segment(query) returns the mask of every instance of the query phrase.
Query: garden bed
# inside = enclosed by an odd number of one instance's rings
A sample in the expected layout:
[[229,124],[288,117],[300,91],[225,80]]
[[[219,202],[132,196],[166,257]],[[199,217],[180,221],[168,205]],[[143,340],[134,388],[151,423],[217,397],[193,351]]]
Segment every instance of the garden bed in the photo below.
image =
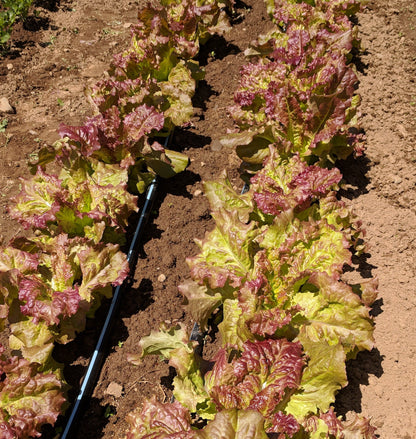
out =
[[[369,353],[362,353],[349,366],[349,386],[340,392],[336,411],[340,415],[352,410],[371,417],[381,438],[412,438],[416,430],[415,396],[413,392],[416,344],[414,305],[416,299],[414,294],[416,231],[416,159],[414,107],[416,100],[415,70],[416,48],[416,14],[405,1],[371,2],[357,18],[364,49],[357,59],[362,100],[362,125],[367,135],[367,151],[363,157],[340,164],[346,183],[342,195],[363,221],[370,247],[369,253],[356,263],[363,277],[378,276],[380,283],[380,296],[373,309],[376,320],[376,349]],[[135,405],[154,394],[161,402],[170,400],[172,372],[167,365],[154,358],[145,358],[141,366],[132,366],[126,362],[127,354],[138,350],[138,341],[165,320],[179,319],[191,327],[192,321],[184,312],[177,286],[190,276],[184,258],[196,254],[198,250],[192,239],[201,237],[214,226],[202,190],[202,181],[218,178],[223,169],[228,170],[233,184],[238,188],[242,186],[237,170],[239,161],[233,152],[220,147],[218,139],[232,124],[226,112],[238,83],[240,68],[245,62],[242,51],[268,24],[262,0],[238,5],[241,18],[225,38],[214,37],[200,53],[200,63],[206,67],[206,78],[200,84],[193,103],[197,111],[190,128],[175,130],[171,147],[185,152],[192,161],[187,170],[173,179],[161,183],[141,251],[132,289],[126,292],[112,341],[112,347],[80,429],[79,438],[123,437],[126,426],[125,417]],[[91,111],[83,95],[83,86],[94,84],[104,73],[113,54],[128,46],[128,25],[134,22],[140,4],[126,1],[89,3],[81,0],[53,5],[35,5],[38,25],[31,29],[15,28],[15,51],[1,61],[0,72],[4,80],[0,85],[0,96],[7,96],[17,113],[1,116],[8,119],[6,131],[0,134],[2,212],[0,228],[6,241],[22,230],[7,216],[8,199],[19,191],[18,177],[28,175],[25,162],[31,153],[44,143],[51,143],[58,138],[56,130],[60,122],[79,125]],[[69,345],[56,350],[56,359],[66,362],[65,376],[74,389],[69,395],[73,398],[97,339],[103,310],[81,336]],[[208,342],[212,341],[216,334],[208,334]]]

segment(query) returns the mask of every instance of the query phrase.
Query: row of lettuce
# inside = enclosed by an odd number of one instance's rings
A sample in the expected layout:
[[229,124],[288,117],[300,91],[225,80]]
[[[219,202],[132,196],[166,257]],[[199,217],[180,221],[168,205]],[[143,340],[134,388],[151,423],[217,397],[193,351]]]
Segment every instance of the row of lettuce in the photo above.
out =
[[6,356],[6,349],[1,348],[0,371],[0,436],[4,439],[38,437],[44,424],[53,424],[66,407],[65,394],[67,390],[61,366],[53,360],[52,353],[55,343],[67,344],[86,326],[86,317],[92,317],[104,297],[111,297],[113,287],[121,284],[128,275],[129,267],[126,256],[119,248],[125,244],[125,233],[130,215],[137,211],[138,198],[157,174],[166,179],[185,169],[189,159],[180,153],[166,149],[163,145],[175,127],[189,123],[193,110],[191,99],[198,80],[203,77],[203,71],[194,59],[201,45],[211,34],[224,32],[229,26],[223,3],[209,0],[163,0],[149,5],[140,12],[138,23],[131,28],[131,43],[126,51],[114,57],[107,77],[86,93],[93,106],[95,115],[86,119],[83,126],[60,125],[60,139],[53,146],[42,148],[30,165],[32,178],[22,181],[22,191],[14,200],[9,213],[29,231],[0,249],[0,330],[9,331],[9,346],[12,356]]
[[357,0],[267,0],[267,8],[275,27],[271,31],[259,37],[245,53],[253,59],[242,69],[240,85],[235,94],[235,104],[230,110],[236,128],[221,139],[224,145],[233,147],[242,160],[241,171],[250,187],[247,193],[237,193],[225,175],[217,181],[205,183],[205,190],[216,225],[199,243],[200,253],[188,259],[191,278],[179,286],[189,312],[203,331],[217,325],[221,343],[213,359],[199,354],[184,324],[164,325],[140,341],[141,353],[130,358],[133,363],[145,355],[157,354],[176,369],[173,394],[175,401],[163,404],[154,399],[129,414],[127,439],[172,438],[280,438],[356,438],[375,439],[375,430],[366,419],[354,413],[346,421],[337,416],[333,407],[337,391],[347,385],[346,362],[360,351],[373,349],[373,322],[369,309],[377,295],[375,279],[369,279],[353,285],[344,281],[342,275],[352,264],[352,256],[364,252],[363,232],[359,222],[336,194],[342,177],[335,165],[336,160],[363,153],[363,139],[357,126],[359,97],[356,93],[357,79],[351,61],[353,48],[359,46],[355,28],[349,18],[362,7]]

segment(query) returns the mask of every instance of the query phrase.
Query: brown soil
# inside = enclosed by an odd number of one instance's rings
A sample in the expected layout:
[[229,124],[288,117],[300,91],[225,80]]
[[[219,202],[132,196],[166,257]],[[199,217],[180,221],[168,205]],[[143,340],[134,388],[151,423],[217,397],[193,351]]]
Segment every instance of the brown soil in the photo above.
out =
[[[362,97],[362,124],[367,136],[367,149],[365,157],[340,163],[346,182],[342,194],[364,223],[370,248],[365,258],[356,263],[363,277],[378,276],[380,283],[380,297],[374,307],[377,349],[360,355],[348,365],[350,385],[339,393],[336,412],[342,416],[352,410],[372,418],[380,438],[410,439],[416,436],[416,365],[415,270],[416,238],[416,114],[416,7],[406,0],[372,0],[357,19],[364,49],[356,60],[360,82],[359,91]],[[156,358],[148,358],[138,367],[126,362],[127,353],[137,352],[138,340],[166,320],[181,319],[191,326],[190,318],[185,314],[177,285],[189,276],[185,258],[198,252],[193,238],[201,238],[213,225],[202,190],[202,180],[216,179],[225,168],[237,188],[242,186],[237,170],[239,163],[233,152],[218,148],[218,139],[232,124],[226,112],[238,83],[240,66],[245,62],[242,52],[249,42],[269,25],[262,0],[247,0],[239,8],[241,20],[225,38],[213,38],[201,52],[200,61],[206,68],[206,79],[200,83],[194,102],[196,114],[189,129],[177,130],[171,146],[187,153],[191,160],[188,170],[172,180],[161,183],[142,247],[133,287],[126,293],[112,338],[110,350],[90,404],[80,425],[79,439],[123,438],[126,427],[125,417],[133,407],[152,395],[163,401],[169,401],[172,371]],[[19,191],[18,177],[27,176],[26,160],[38,147],[56,140],[59,123],[80,124],[91,112],[83,93],[84,88],[103,77],[113,55],[129,45],[128,29],[143,2],[124,0],[98,0],[92,3],[86,0],[37,0],[26,23],[14,29],[12,54],[0,60],[0,97],[6,96],[17,113],[0,115],[1,120],[8,118],[7,130],[0,134],[0,232],[6,241],[23,230],[7,216],[8,199]],[[56,350],[56,359],[66,362],[65,377],[74,388],[69,397],[74,398],[99,333],[105,307],[77,340]],[[51,429],[45,429],[44,438],[52,437]]]

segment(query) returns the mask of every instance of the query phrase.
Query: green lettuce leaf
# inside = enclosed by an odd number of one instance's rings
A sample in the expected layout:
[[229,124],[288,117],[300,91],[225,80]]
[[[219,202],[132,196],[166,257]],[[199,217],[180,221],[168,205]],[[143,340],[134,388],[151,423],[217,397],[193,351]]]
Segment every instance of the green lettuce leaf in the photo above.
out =
[[179,291],[183,294],[185,300],[184,304],[187,308],[194,319],[194,320],[198,322],[202,331],[207,330],[207,322],[212,313],[219,307],[223,300],[223,295],[219,292],[211,289],[204,285],[200,285],[192,280],[188,279],[178,286]]
[[264,419],[259,412],[252,410],[243,410],[229,409],[217,413],[214,420],[210,421],[202,430],[196,432],[195,437],[197,439],[267,439],[268,437],[264,428]]
[[82,281],[79,288],[79,293],[81,297],[87,301],[91,301],[91,296],[94,291],[99,290],[110,285],[116,286],[121,284],[127,276],[129,271],[128,263],[125,254],[120,251],[118,245],[110,244],[101,244],[94,247],[88,247],[80,251],[77,256],[82,274]]
[[141,339],[139,344],[142,351],[141,356],[150,355],[159,355],[170,361],[169,364],[176,369],[177,375],[173,380],[174,388],[173,394],[177,400],[192,412],[198,411],[199,415],[207,419],[212,419],[215,412],[214,407],[204,387],[203,375],[201,369],[204,363],[202,359],[194,351],[196,342],[189,341],[189,335],[183,325],[177,325],[169,328],[162,324],[160,332],[153,332],[148,336]]
[[228,283],[233,287],[237,287],[242,284],[252,268],[252,258],[255,251],[255,246],[254,239],[258,233],[253,222],[246,224],[242,223],[236,210],[230,212],[222,210],[212,214],[216,221],[216,227],[212,232],[207,233],[204,240],[196,240],[197,245],[201,248],[201,253],[197,256],[192,258],[188,258],[187,262],[191,270],[191,276],[200,280],[200,282],[205,281],[209,287],[214,288],[224,287]]

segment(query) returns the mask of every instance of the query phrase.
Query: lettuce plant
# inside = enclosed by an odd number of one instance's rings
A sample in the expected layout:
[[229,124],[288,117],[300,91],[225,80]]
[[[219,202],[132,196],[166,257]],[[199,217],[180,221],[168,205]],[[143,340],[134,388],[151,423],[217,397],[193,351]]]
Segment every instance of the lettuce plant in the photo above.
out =
[[41,437],[41,427],[46,424],[54,424],[61,411],[65,399],[63,395],[63,383],[60,377],[52,373],[41,373],[39,363],[30,363],[26,360],[15,356],[6,359],[3,354],[5,348],[1,347],[0,368],[0,435],[5,439]]
[[62,168],[59,175],[48,174],[39,167],[36,173],[31,179],[22,181],[22,191],[14,200],[15,204],[10,209],[11,216],[23,224],[26,229],[32,227],[42,231],[45,235],[54,236],[64,233],[72,237],[81,236],[89,238],[99,242],[104,238],[107,242],[122,242],[129,217],[132,212],[137,211],[137,197],[127,192],[128,172],[117,165],[105,164],[96,160],[84,160],[80,158],[71,163],[71,168]]
[[201,253],[188,261],[193,279],[178,287],[186,298],[191,315],[204,330],[211,315],[221,307],[220,335],[223,347],[212,361],[203,360],[194,353],[194,346],[182,327],[170,328],[162,327],[161,331],[141,340],[142,355],[161,354],[178,371],[174,381],[174,396],[185,408],[210,421],[224,410],[256,410],[263,415],[265,432],[284,434],[288,437],[308,438],[318,434],[341,436],[349,431],[373,439],[374,429],[364,420],[358,420],[353,426],[342,423],[330,409],[337,390],[347,384],[345,362],[359,351],[373,348],[373,327],[368,308],[377,295],[373,283],[351,287],[340,279],[344,264],[350,264],[350,248],[355,245],[361,233],[359,223],[346,214],[345,207],[332,196],[341,176],[337,169],[328,170],[317,165],[308,165],[297,156],[282,160],[272,148],[263,169],[253,177],[250,189],[246,194],[237,194],[227,179],[206,184],[205,189],[217,227],[200,242]]
[[[335,2],[325,2],[325,8],[318,8],[304,2],[298,3],[285,2],[269,3],[269,12],[276,26],[267,33],[261,35],[251,43],[245,54],[250,57],[256,56],[267,57],[277,60],[282,58],[287,60],[289,56],[298,60],[308,46],[312,46],[320,56],[327,51],[341,52],[348,60],[353,47],[359,47],[358,30],[351,22],[345,14],[337,12]],[[359,4],[354,2],[355,6]]]
[[1,324],[8,320],[11,332],[10,345],[12,349],[21,350],[23,356],[30,361],[45,364],[49,361],[54,342],[66,343],[74,339],[76,333],[84,329],[86,316],[97,308],[102,297],[111,297],[111,285],[120,285],[127,275],[128,265],[125,256],[115,244],[94,243],[85,238],[69,238],[66,234],[51,238],[41,237],[29,239],[19,238],[7,247],[3,248],[0,263],[0,289],[2,298],[1,313]]
[[[292,18],[290,17],[299,17],[299,11],[310,11],[314,13],[323,13],[327,21],[331,23],[334,18],[349,17],[360,11],[363,3],[362,0],[308,0],[304,1],[300,0],[266,0],[267,10],[271,18],[278,22],[276,15],[284,14],[287,18],[286,22]],[[303,18],[307,18],[307,14],[303,13]]]
[[235,133],[230,133],[221,140],[224,145],[236,148],[237,153],[250,169],[258,170],[268,154],[268,147],[271,143],[278,149],[281,156],[286,158],[296,153],[311,163],[317,159],[326,160],[336,158],[345,158],[355,149],[360,152],[360,138],[355,131],[350,130],[350,125],[355,125],[359,100],[358,96],[354,95],[354,90],[357,80],[353,71],[346,65],[343,55],[327,53],[310,60],[306,56],[293,68],[288,69],[285,64],[278,61],[261,61],[249,64],[242,69],[242,77],[239,90],[235,94],[235,105],[229,109],[238,128]]
[[151,105],[164,115],[164,131],[170,132],[174,126],[180,126],[188,122],[193,113],[193,109],[191,99],[195,90],[195,81],[203,78],[203,73],[194,59],[199,50],[199,44],[215,33],[223,33],[229,29],[228,19],[223,9],[224,4],[213,1],[204,1],[196,3],[192,0],[180,1],[167,0],[158,4],[150,4],[139,13],[139,21],[132,29],[132,43],[127,51],[115,57],[109,72],[110,78],[99,83],[91,91],[91,100],[102,113],[116,105],[124,118],[139,105]]
[[244,163],[243,169],[252,172],[259,170],[268,152],[268,146],[272,143],[278,150],[283,158],[297,153],[310,163],[320,160],[332,162],[338,158],[344,158],[353,152],[358,155],[362,153],[362,137],[357,127],[359,96],[355,94],[357,79],[352,67],[348,64],[350,51],[353,46],[358,46],[357,31],[348,20],[346,12],[354,13],[360,3],[331,1],[313,2],[283,2],[269,3],[269,12],[274,18],[277,27],[259,38],[245,54],[257,59],[242,68],[240,86],[235,95],[235,105],[229,109],[237,127],[220,141],[225,145],[236,148],[237,153]]
[[341,203],[333,199],[331,190],[340,178],[339,171],[323,169],[316,165],[308,166],[295,157],[289,160],[276,160],[276,153],[272,151],[266,165],[252,180],[250,191],[242,195],[235,193],[227,181],[205,185],[217,227],[200,242],[201,253],[188,261],[193,279],[178,287],[186,298],[190,313],[204,329],[213,312],[222,305],[222,320],[219,327],[223,345],[242,346],[248,341],[279,337],[300,341],[309,359],[304,375],[309,380],[320,380],[322,374],[327,377],[318,389],[313,385],[302,383],[303,394],[298,401],[294,396],[292,414],[300,416],[295,406],[308,405],[308,411],[327,410],[334,399],[335,392],[346,383],[345,360],[354,357],[359,350],[373,348],[372,325],[368,307],[375,298],[376,293],[370,285],[352,287],[341,281],[343,266],[350,263],[350,247],[356,243],[360,235],[359,222],[354,225],[353,218],[345,217],[345,209]]
[[[297,401],[305,392],[301,384],[308,379],[302,376],[308,373],[304,367],[307,362],[300,343],[281,339],[247,342],[239,350],[232,346],[219,350],[211,361],[203,360],[194,352],[189,336],[181,325],[170,327],[162,326],[160,332],[154,332],[141,340],[142,355],[157,354],[168,360],[170,365],[176,368],[178,374],[174,382],[175,403],[161,404],[155,400],[147,401],[128,416],[129,428],[126,436],[131,439],[158,438],[209,438],[213,437],[236,438],[268,438],[267,433],[278,433],[278,437],[303,439],[319,437],[348,437],[348,434],[374,439],[374,428],[364,419],[357,416],[353,421],[343,422],[336,417],[332,409],[312,414],[307,405],[297,404],[298,413],[293,414],[293,400]],[[200,417],[209,420],[201,429]],[[196,380],[195,364],[201,364]],[[196,413],[199,418],[197,423],[191,413]],[[317,386],[312,379],[309,386]],[[252,423],[249,429],[247,421]]]

